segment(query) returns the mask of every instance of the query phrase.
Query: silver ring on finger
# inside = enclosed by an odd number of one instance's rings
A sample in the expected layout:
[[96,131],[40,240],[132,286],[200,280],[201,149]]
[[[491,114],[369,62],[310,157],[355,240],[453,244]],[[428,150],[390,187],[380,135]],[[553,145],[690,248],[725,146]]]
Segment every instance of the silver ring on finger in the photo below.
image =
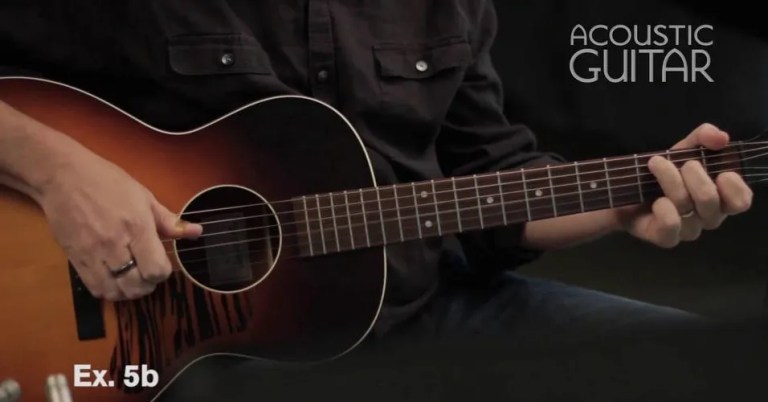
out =
[[686,219],[684,218],[689,218],[693,217],[696,213],[694,209],[693,209],[688,212],[684,214],[680,214],[681,218]]
[[113,278],[118,278],[123,276],[129,272],[137,266],[137,264],[134,258],[131,258],[130,260],[118,267],[114,269],[110,269],[111,274]]

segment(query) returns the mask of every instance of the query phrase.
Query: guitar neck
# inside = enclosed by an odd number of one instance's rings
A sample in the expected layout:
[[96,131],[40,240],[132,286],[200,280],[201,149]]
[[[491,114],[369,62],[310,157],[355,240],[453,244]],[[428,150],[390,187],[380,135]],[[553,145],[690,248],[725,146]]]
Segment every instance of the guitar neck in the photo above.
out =
[[322,194],[300,197],[292,200],[302,256],[313,256],[490,228],[592,211],[651,202],[663,194],[660,187],[647,167],[650,158],[657,155],[668,159],[679,168],[688,161],[699,161],[712,177],[727,170],[741,173],[745,153],[753,147],[764,146],[735,142],[719,152],[702,148],[655,152],[522,169]]

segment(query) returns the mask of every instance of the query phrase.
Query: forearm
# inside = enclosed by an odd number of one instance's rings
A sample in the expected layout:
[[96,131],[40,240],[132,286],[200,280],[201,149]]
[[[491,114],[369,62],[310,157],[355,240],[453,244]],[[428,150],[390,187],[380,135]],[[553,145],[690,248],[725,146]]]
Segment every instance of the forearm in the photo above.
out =
[[13,188],[26,194],[35,199],[39,199],[47,185],[54,179],[55,172],[64,167],[68,158],[67,153],[77,152],[83,148],[69,137],[49,128],[0,101],[0,184]]
[[521,243],[524,247],[536,250],[548,250],[565,248],[598,238],[613,232],[620,230],[621,226],[613,210],[603,210],[531,222],[527,224],[523,232]]

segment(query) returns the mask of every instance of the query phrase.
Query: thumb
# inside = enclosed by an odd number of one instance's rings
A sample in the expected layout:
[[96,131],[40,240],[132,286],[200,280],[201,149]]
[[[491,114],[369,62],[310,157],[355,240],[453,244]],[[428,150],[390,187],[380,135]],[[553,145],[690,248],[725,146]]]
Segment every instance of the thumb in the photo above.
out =
[[200,236],[203,230],[202,225],[181,220],[178,216],[170,211],[164,206],[155,200],[152,205],[152,209],[156,223],[158,233],[163,237],[172,238],[195,238]]
[[698,147],[700,145],[713,150],[720,150],[729,144],[729,135],[712,124],[706,123],[699,126],[686,137],[673,146],[671,149],[682,149]]

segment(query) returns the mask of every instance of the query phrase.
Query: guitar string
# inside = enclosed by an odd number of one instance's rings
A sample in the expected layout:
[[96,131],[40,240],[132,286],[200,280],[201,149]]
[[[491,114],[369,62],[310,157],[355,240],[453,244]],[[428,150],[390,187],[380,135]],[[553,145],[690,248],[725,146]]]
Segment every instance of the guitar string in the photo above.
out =
[[[407,219],[420,218],[416,214],[393,219],[375,220],[369,221],[367,225],[365,223],[337,225],[337,229],[327,228],[321,231],[325,233],[334,230],[339,233],[346,230],[353,228],[367,227],[372,225],[376,226],[384,222],[385,224],[395,222],[403,223]],[[238,241],[217,243],[204,246],[186,248],[178,250],[178,252],[186,252],[224,246],[249,243],[267,240],[278,239],[280,236],[269,236],[265,237],[254,238]],[[613,199],[623,196],[634,195],[638,193],[631,192],[624,194],[615,194],[610,197],[606,197],[584,198],[584,203]],[[506,214],[522,213],[530,210],[545,209],[554,211],[551,205],[548,204],[543,206],[511,210],[507,210]],[[467,211],[469,210],[478,211],[475,207],[465,207],[467,208],[449,209],[439,213],[452,215],[456,212]],[[304,230],[290,233],[284,233],[283,237],[308,234]],[[615,189],[620,189],[630,187],[634,188],[639,185],[636,183],[612,187]],[[582,196],[586,193],[605,192],[605,188],[592,190],[583,191]],[[516,200],[503,203],[507,205],[525,203],[525,200]],[[558,197],[575,196],[579,194],[578,192],[559,194]],[[483,217],[489,217],[500,216],[500,213],[483,213]],[[560,203],[561,207],[566,205],[582,203],[580,200],[569,203]],[[455,223],[459,220],[449,220],[441,219],[441,222],[450,223]],[[659,184],[654,181],[645,181],[640,184]],[[322,230],[314,230],[309,233],[316,235]],[[299,243],[298,246],[308,246],[310,243]],[[389,241],[395,239],[387,239],[386,233],[382,237]],[[440,219],[438,214],[434,214],[436,219]],[[539,201],[543,199],[539,198],[531,201]],[[250,230],[256,230],[259,228],[254,228]],[[373,231],[378,233],[378,229]],[[433,215],[433,212],[427,215]],[[423,219],[417,219],[421,222]]]
[[[597,164],[601,165],[606,162],[610,163],[644,157],[675,155],[690,152],[700,156],[702,151],[709,151],[702,146],[695,148],[689,148],[677,150],[671,150],[655,153],[636,154],[631,156],[623,156],[612,159],[577,162],[582,167]],[[740,154],[768,149],[768,140],[758,142],[747,142],[728,145],[715,153],[707,156],[714,158]],[[258,203],[247,204],[210,209],[186,211],[182,214],[189,216],[197,214],[223,211],[233,209],[241,209],[264,204]],[[508,175],[519,174],[520,170],[514,169],[512,170],[477,174],[478,179],[495,178],[499,175]],[[574,163],[563,164],[532,168],[525,169],[525,173],[536,173],[545,171],[551,168],[558,168],[573,167]],[[373,191],[392,186],[392,185],[347,190],[348,195],[362,191]],[[741,150],[734,152],[725,150],[750,145],[762,145],[764,147]],[[271,205],[276,205],[296,202],[297,198],[270,202]],[[431,184],[431,180],[403,184],[407,186],[409,184],[426,186]],[[454,181],[465,180],[474,180],[475,176],[470,176],[453,177]],[[631,166],[608,169],[608,171],[635,168],[635,164]],[[676,160],[672,162],[685,162],[691,160],[698,160],[698,158]],[[597,171],[585,173],[603,173],[607,169],[601,169]],[[523,181],[519,180],[503,184],[517,184]],[[575,176],[574,175],[553,176],[553,178]],[[323,196],[333,193],[318,193]],[[450,180],[450,178],[442,178],[437,180]],[[281,213],[290,213],[294,211],[287,211]],[[532,180],[542,180],[540,177]],[[342,196],[343,193],[334,193]],[[381,199],[385,201],[390,199]]]
[[[222,258],[237,256],[248,255],[248,256],[261,253],[264,250],[255,250],[248,253],[233,253],[219,256],[212,258],[214,260]],[[308,255],[297,255],[295,254],[285,257],[281,252],[280,261],[293,259],[311,257]],[[768,181],[768,173],[751,174],[750,177],[762,177],[763,179],[752,182],[755,183]],[[204,259],[196,259],[183,261],[187,264],[199,262],[206,262],[212,259],[202,258]],[[203,270],[186,271],[192,274],[206,272],[204,268]],[[476,227],[472,227],[465,230],[478,230],[483,229],[477,225]],[[251,264],[258,264],[268,262],[265,260],[259,260],[261,261],[251,262]],[[179,268],[173,268],[174,273],[180,272],[185,270]],[[241,281],[228,281],[221,284],[227,284],[238,283]],[[608,197],[602,197],[594,200],[604,200]],[[384,245],[373,245],[370,247],[379,247]],[[456,223],[456,221],[450,221],[446,223]],[[567,203],[570,204],[575,204],[578,202]],[[341,250],[342,252],[351,250]],[[629,207],[633,205],[625,205]],[[539,207],[543,209],[547,207]],[[500,214],[492,214],[496,216]],[[413,241],[417,239],[409,239]]]
[[[202,234],[199,238],[254,230],[266,229],[278,226],[276,223],[262,226],[215,232]],[[469,201],[476,201],[477,197],[472,197],[433,202],[429,202],[420,204],[417,202],[409,208],[427,207],[431,207],[442,204]],[[589,182],[599,183],[629,179],[639,179],[654,175],[649,172],[647,173],[637,174],[594,180]],[[349,214],[350,218],[364,215],[362,212],[366,205],[372,202],[378,204],[378,200],[365,201],[352,203],[348,205],[361,206],[361,212]],[[229,222],[242,221],[250,219],[255,219],[274,216],[271,214],[262,214],[236,218],[225,220]],[[334,222],[333,216],[323,217],[321,215],[320,219],[312,218],[306,221],[302,220],[302,222],[311,224],[320,222],[329,221]],[[487,196],[500,196],[500,198],[511,195],[515,195],[526,192],[519,190],[507,192],[490,194]],[[576,183],[571,183],[545,187],[553,189],[564,187],[571,187],[576,186]],[[707,165],[709,168],[720,165],[731,164],[734,162],[719,162]],[[203,222],[203,226],[222,222],[222,220]],[[583,191],[605,191],[607,187],[592,189]],[[398,209],[382,209],[381,212],[392,212]],[[162,243],[171,243],[174,239],[165,239]],[[311,215],[315,215],[316,208],[311,208],[306,211],[313,211]],[[412,199],[411,195],[404,197],[397,197],[401,199]],[[556,194],[555,192],[554,197],[562,196],[571,194]],[[730,170],[724,170],[716,172],[717,174],[725,172]],[[498,187],[498,184],[484,187]],[[377,207],[370,210],[378,211]],[[624,169],[637,169],[635,167]],[[342,220],[348,215],[344,214]],[[711,174],[715,174],[715,172],[708,172]],[[487,205],[498,205],[496,203]],[[462,189],[465,190],[475,190],[473,189]],[[544,179],[548,181],[548,177]],[[610,187],[615,189],[615,186]],[[533,191],[533,188],[528,191]],[[752,157],[758,157],[759,155]]]
[[[184,249],[178,250],[179,253],[210,248],[227,245],[242,244],[251,243],[262,240],[266,240],[267,238],[251,239],[246,241],[206,246],[192,249]],[[289,249],[287,245],[283,245],[283,250],[295,251],[301,247],[305,247],[309,244],[300,242],[289,245],[294,249]],[[610,197],[594,197],[589,199],[585,199],[584,203],[590,202],[603,201]],[[744,177],[750,178],[755,177],[768,177],[768,173],[755,173],[753,174],[748,174]],[[581,200],[575,200],[561,204],[563,206],[573,206],[581,204]],[[537,206],[530,209],[535,210],[550,210],[551,206],[548,205],[544,206]],[[340,240],[345,240],[349,242],[351,238],[345,232],[340,234]],[[414,231],[417,226],[410,225],[406,223],[403,230]],[[625,196],[636,195],[636,193],[621,193],[609,198],[614,198]],[[493,217],[501,215],[500,211],[483,215],[487,217]],[[197,259],[184,261],[188,263],[206,261],[209,259]],[[449,219],[444,221],[445,224],[453,224],[458,222],[458,220]],[[465,229],[464,231],[482,229],[481,225]],[[523,208],[517,210],[507,211],[507,216],[510,212],[517,213],[525,211]],[[242,255],[242,253],[238,253],[221,256],[217,256],[222,258],[226,256]],[[263,250],[254,250],[248,254],[253,254],[261,252]],[[638,203],[625,205],[627,206],[636,205],[641,205]],[[618,188],[631,186],[630,185],[616,187]],[[349,251],[349,249],[343,249],[339,251]],[[168,254],[175,254],[171,250]],[[383,244],[377,244],[374,246],[380,246]],[[291,258],[303,257],[301,256],[296,256]],[[445,213],[456,212],[454,211],[449,211]],[[362,225],[352,225],[356,227]],[[644,182],[647,184],[653,182]],[[407,240],[416,240],[414,238]],[[575,192],[570,195],[575,195]],[[348,226],[343,227],[348,229]]]
[[[621,170],[645,168],[642,164],[624,167],[598,170],[599,171],[585,172],[555,176],[552,177],[552,180],[563,178],[580,177],[590,174],[598,174],[602,176],[610,172],[615,172]],[[222,219],[200,223],[202,226],[226,222],[231,222],[248,219],[254,219],[268,217],[273,217],[273,213],[253,215],[243,217]],[[408,184],[398,184],[357,190],[347,191],[347,195],[355,196],[361,191],[375,191],[379,193],[383,190],[392,190],[396,195],[397,191],[393,187],[402,186],[408,186]],[[454,193],[457,191],[474,191],[476,187],[451,190],[446,190],[427,192],[427,196],[450,193]],[[347,204],[352,205],[366,205],[372,203],[378,203],[380,196],[372,200],[365,200],[361,195],[361,201]],[[381,202],[400,200],[410,200],[414,198],[412,195],[404,196],[398,196],[391,198],[381,198]],[[331,205],[306,208],[307,212],[323,211],[331,208]],[[542,177],[538,178],[524,179],[525,184],[544,181],[549,181],[549,177]],[[289,215],[305,211],[303,209],[276,212],[276,215]],[[324,197],[332,194],[334,198],[343,197],[345,193],[324,193],[318,195]],[[477,190],[492,187],[499,187],[498,180],[497,183],[479,186],[477,186]],[[249,204],[244,207],[226,207],[226,209],[242,208],[268,205],[265,203],[260,204]],[[599,182],[622,179],[628,177],[607,178],[602,178],[592,181]],[[710,168],[717,165],[729,163],[738,163],[735,161],[726,161],[707,164]],[[516,185],[522,183],[523,180],[501,183],[502,186]],[[682,159],[674,162],[686,162],[699,159],[695,156],[694,158]],[[314,195],[306,196],[306,201],[311,201],[315,199]],[[284,203],[286,201],[276,201],[268,204],[275,205]],[[766,147],[753,150],[756,152],[768,149],[768,146]],[[302,199],[296,198],[289,201],[294,202]],[[745,160],[752,159],[753,157],[749,157],[740,159]],[[722,154],[728,156],[733,155],[738,153]],[[551,166],[554,168],[561,168],[565,166]],[[187,216],[187,212],[180,214],[183,216]],[[567,186],[573,184],[566,184],[560,186]],[[630,177],[635,177],[640,175],[633,175]],[[760,154],[755,157],[761,156],[765,154]],[[332,219],[330,217],[321,219]],[[548,188],[548,185],[541,188]],[[494,179],[497,174],[493,174]],[[553,189],[558,186],[552,186]],[[427,184],[432,185],[428,181]],[[650,173],[643,173],[647,175]]]
[[[402,222],[403,219],[410,218],[420,218],[417,210],[417,215],[413,215],[392,219],[374,219],[367,223],[369,224],[361,223],[351,225],[345,224],[340,225],[336,224],[336,233],[339,226],[343,229],[347,229],[355,227],[368,226],[372,224],[378,224],[396,222]],[[583,196],[590,193],[607,191],[607,188],[592,189],[560,194],[555,194],[553,198],[579,195]],[[332,228],[322,228],[318,229],[312,229],[308,232],[301,230],[291,233],[284,233],[283,236],[289,236],[308,233],[315,236],[319,233],[323,233],[328,232]],[[614,189],[629,187],[635,187],[647,184],[659,184],[653,179],[649,181],[634,181],[631,183],[610,187]],[[219,235],[247,231],[266,229],[277,227],[277,225],[267,225],[263,226],[258,226],[245,229],[225,232],[215,232]],[[530,200],[519,199],[508,201],[504,201],[503,206],[519,203],[526,203],[526,204],[548,198],[538,197]],[[474,206],[443,211],[442,214],[449,214],[464,211],[480,211]],[[257,241],[277,238],[278,235],[251,239],[248,241]],[[427,206],[431,206],[448,203],[455,204],[453,200],[427,204]],[[514,213],[521,212],[525,212],[532,208],[528,207],[524,209],[509,211]],[[233,244],[232,243],[219,243],[208,246],[210,247]],[[501,207],[502,202],[494,204],[487,204],[486,207],[494,206]],[[476,200],[474,198],[466,198],[458,201]],[[430,216],[434,214],[432,212],[424,214]],[[319,223],[319,220],[312,220],[311,222]],[[439,219],[438,213],[435,213],[436,218]],[[727,172],[729,170],[725,170],[717,173]],[[183,249],[178,252],[187,251],[187,249]],[[201,247],[194,247],[193,249],[198,249]]]

